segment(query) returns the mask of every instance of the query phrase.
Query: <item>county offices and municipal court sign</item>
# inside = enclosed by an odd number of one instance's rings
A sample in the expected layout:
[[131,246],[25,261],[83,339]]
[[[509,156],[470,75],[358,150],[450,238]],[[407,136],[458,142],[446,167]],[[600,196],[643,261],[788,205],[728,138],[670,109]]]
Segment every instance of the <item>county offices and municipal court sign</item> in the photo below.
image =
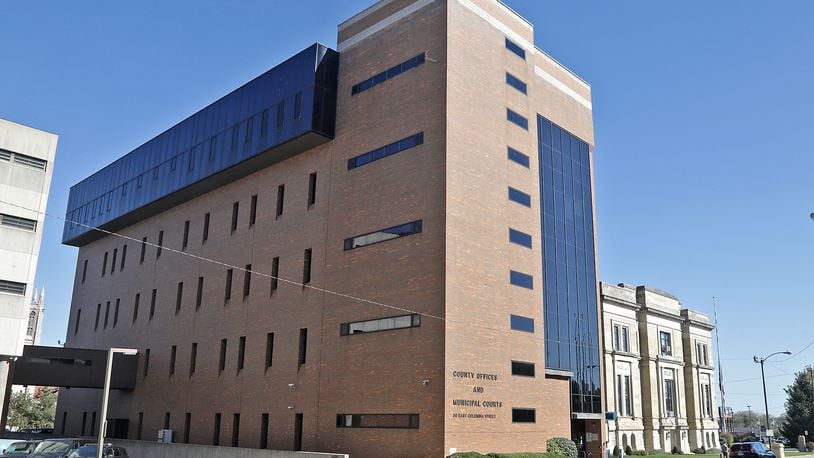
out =
[[456,387],[466,388],[468,393],[466,397],[452,399],[452,406],[461,409],[453,413],[451,418],[468,419],[496,419],[498,410],[503,408],[503,402],[490,397],[490,392],[499,380],[499,375],[495,373],[464,371],[453,371],[452,374],[453,379],[456,383]]

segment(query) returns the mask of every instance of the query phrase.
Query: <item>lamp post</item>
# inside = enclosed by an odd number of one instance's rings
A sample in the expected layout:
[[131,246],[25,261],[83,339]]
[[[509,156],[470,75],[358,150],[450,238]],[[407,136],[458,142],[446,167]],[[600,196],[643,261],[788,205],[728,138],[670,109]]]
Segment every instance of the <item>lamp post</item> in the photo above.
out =
[[108,406],[110,385],[114,353],[120,353],[128,355],[134,355],[138,353],[138,350],[125,348],[110,348],[108,351],[105,375],[99,428],[99,434],[96,458],[102,458],[104,449],[104,439],[106,431],[107,412]]
[[748,429],[751,435],[752,431],[753,432],[751,420],[751,406],[749,405],[747,405],[748,412],[747,423]]
[[769,436],[769,446],[770,450],[772,446],[772,438],[773,434],[771,435],[768,434],[769,426],[769,415],[768,408],[767,395],[765,381],[764,363],[770,358],[775,355],[782,354],[787,355],[791,355],[791,352],[787,350],[787,351],[776,352],[762,358],[755,356],[753,358],[754,362],[761,364],[761,373],[762,377],[764,398],[765,416],[766,422],[767,436]]

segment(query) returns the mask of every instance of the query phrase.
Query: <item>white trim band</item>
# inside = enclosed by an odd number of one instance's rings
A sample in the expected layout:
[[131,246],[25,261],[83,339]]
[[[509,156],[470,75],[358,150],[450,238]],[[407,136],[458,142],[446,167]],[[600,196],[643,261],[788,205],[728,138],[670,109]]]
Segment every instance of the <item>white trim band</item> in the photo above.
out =
[[359,43],[361,41],[382,30],[409,15],[436,1],[434,0],[419,0],[414,3],[369,27],[350,37],[337,45],[338,50],[340,53]]
[[592,110],[592,102],[579,94],[556,78],[537,66],[534,66],[535,74],[554,86],[561,91],[589,109]]

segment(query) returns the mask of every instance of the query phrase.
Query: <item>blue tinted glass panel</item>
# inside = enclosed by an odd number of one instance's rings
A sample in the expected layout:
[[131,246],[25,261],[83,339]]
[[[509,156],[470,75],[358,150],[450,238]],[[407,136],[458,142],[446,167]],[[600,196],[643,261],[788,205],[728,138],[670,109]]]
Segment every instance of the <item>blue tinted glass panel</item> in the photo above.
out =
[[527,274],[511,270],[510,271],[510,284],[521,287],[529,289],[533,289],[533,277]]
[[511,122],[517,125],[525,130],[528,130],[528,119],[510,109],[507,109],[507,119]]
[[354,169],[393,154],[395,154],[410,148],[423,144],[423,132],[422,132],[409,137],[392,143],[355,157],[348,160],[348,170]]
[[530,164],[530,160],[528,156],[511,147],[508,147],[508,159],[529,169]]
[[374,232],[345,239],[344,244],[344,250],[347,251],[373,244],[382,242],[422,232],[422,220],[416,221],[380,230]]
[[506,83],[524,94],[527,94],[527,85],[523,81],[507,72],[506,75]]
[[538,115],[537,120],[540,169],[541,234],[544,238],[543,250],[543,311],[546,321],[546,368],[573,371],[572,388],[572,408],[574,412],[599,413],[600,385],[596,374],[599,358],[599,326],[597,317],[596,274],[593,249],[593,223],[589,152],[587,144],[555,124]]
[[522,246],[530,248],[532,247],[532,236],[523,232],[509,228],[509,238],[510,242],[515,243]]
[[417,67],[425,62],[425,53],[422,53],[408,60],[389,69],[375,75],[368,79],[357,84],[352,87],[352,95],[355,95],[384,82],[389,79],[399,75],[408,70]]
[[509,186],[508,191],[508,196],[509,200],[520,204],[525,206],[530,207],[531,203],[531,199],[530,195]]
[[534,333],[534,320],[531,318],[515,315],[510,315],[510,321],[511,329]]
[[506,48],[525,60],[525,50],[521,47],[507,38],[505,40],[505,44]]

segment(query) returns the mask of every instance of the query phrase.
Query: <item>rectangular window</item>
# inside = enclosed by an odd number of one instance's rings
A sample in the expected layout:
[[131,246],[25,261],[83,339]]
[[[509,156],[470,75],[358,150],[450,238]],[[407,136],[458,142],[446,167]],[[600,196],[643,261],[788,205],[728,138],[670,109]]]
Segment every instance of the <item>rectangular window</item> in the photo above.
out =
[[239,447],[239,441],[240,419],[240,414],[236,412],[233,416],[232,433],[232,447]]
[[316,189],[317,179],[317,174],[318,173],[314,172],[309,175],[308,203],[308,207],[309,207],[315,204]]
[[125,244],[122,249],[122,255],[121,259],[120,268],[119,270],[121,271],[123,270],[125,266],[125,262],[127,253],[127,245]]
[[86,279],[87,270],[88,264],[88,259],[84,260],[83,267],[82,278],[81,283],[85,284],[84,283]]
[[272,294],[276,290],[278,289],[279,264],[279,257],[274,257],[272,260],[271,284],[270,290]]
[[512,110],[507,108],[507,120],[517,125],[525,130],[528,130],[528,120],[527,118]]
[[370,320],[346,323],[340,324],[340,335],[343,336],[355,334],[408,328],[415,327],[419,327],[421,323],[421,316],[418,314],[413,314]]
[[252,142],[253,132],[253,117],[249,117],[246,124],[245,140],[244,140],[246,144],[250,144]]
[[97,306],[95,321],[94,328],[95,331],[98,330],[99,322],[100,322],[101,308],[101,304],[100,302]]
[[244,271],[243,294],[243,299],[245,299],[250,293],[251,284],[252,266],[251,264],[246,264]]
[[171,348],[170,360],[169,367],[169,376],[170,376],[174,375],[175,371],[175,367],[177,352],[177,346],[173,345]]
[[246,337],[242,335],[239,339],[239,344],[237,360],[237,371],[240,372],[244,368],[245,356]]
[[311,282],[312,260],[312,248],[304,249],[303,268],[302,282],[305,286]]
[[525,50],[521,47],[507,38],[505,40],[505,44],[506,48],[520,57],[525,60]]
[[188,219],[184,224],[184,228],[182,240],[182,250],[186,249],[188,245],[190,222]]
[[164,429],[170,429],[170,424],[171,416],[170,412],[166,412],[164,416]]
[[527,207],[531,207],[531,197],[530,195],[509,186],[508,191],[508,196],[509,200]]
[[140,293],[136,293],[134,301],[133,318],[133,324],[137,321],[139,309],[140,297]]
[[616,368],[616,393],[618,402],[617,411],[620,416],[633,416],[632,399],[632,391],[630,373],[631,371],[630,364],[626,363],[617,363]]
[[670,369],[665,369],[663,372],[663,381],[664,399],[665,413],[667,417],[676,417],[676,406],[675,401],[676,397],[675,388],[675,380],[674,371]]
[[215,413],[213,433],[213,438],[212,442],[215,446],[219,445],[220,438],[221,420],[221,413]]
[[267,449],[268,445],[268,439],[269,419],[269,415],[270,414],[266,413],[261,414],[260,436],[259,449]]
[[144,353],[143,378],[144,377],[145,379],[148,375],[149,371],[150,353],[150,349],[148,348],[147,348]]
[[285,109],[285,100],[281,100],[283,101],[280,101],[277,107],[277,116],[276,125],[277,129],[282,129],[284,125]]
[[299,348],[298,365],[300,366],[306,363],[307,341],[307,328],[301,328],[299,335]]
[[24,283],[17,282],[5,280],[0,280],[0,292],[21,295],[25,295],[27,285]]
[[118,252],[118,248],[114,248],[112,257],[111,262],[111,272],[110,270],[111,275],[114,274],[116,266]]
[[77,335],[79,328],[80,321],[82,309],[81,311],[81,307],[80,309],[77,309],[77,314],[76,314],[74,330],[74,335]]
[[533,277],[530,275],[512,270],[510,270],[510,284],[512,285],[521,287],[529,289],[533,289]]
[[231,229],[230,233],[234,233],[236,231],[238,223],[239,206],[239,202],[235,202],[233,203],[232,212],[231,225]]
[[93,411],[91,416],[90,429],[90,434],[92,437],[95,433],[96,421],[97,416],[97,412]]
[[204,222],[202,236],[202,244],[205,244],[208,238],[209,232],[210,213],[206,213],[204,216]]
[[267,336],[266,346],[265,363],[265,368],[267,369],[271,367],[273,362],[274,338],[274,333],[268,333]]
[[196,369],[197,357],[197,343],[191,343],[190,357],[189,372],[189,376],[191,376],[195,373]]
[[526,362],[516,361],[512,361],[511,364],[512,375],[535,377],[535,364]]
[[87,414],[86,410],[85,412],[83,412],[81,427],[81,435],[84,436],[86,431]]
[[116,327],[118,320],[120,304],[120,298],[117,298],[115,304],[114,312],[113,323],[112,327]]
[[18,153],[13,153],[13,161],[14,163],[42,170],[45,170],[46,168],[47,161],[37,158],[25,155]]
[[196,310],[200,309],[200,308],[202,304],[202,298],[204,281],[204,277],[198,277],[197,285],[196,298]]
[[162,252],[163,244],[163,236],[164,232],[162,229],[159,233],[158,238],[156,255],[156,259],[160,258]]
[[383,158],[403,151],[419,145],[423,144],[424,140],[424,133],[421,132],[416,134],[352,158],[348,160],[348,171],[360,167]]
[[4,214],[0,214],[0,224],[7,226],[25,230],[28,231],[36,231],[37,221],[30,219]]
[[225,339],[221,339],[220,349],[219,364],[219,374],[225,370],[226,360],[227,343],[227,339],[223,338]]
[[265,109],[262,113],[261,118],[261,133],[260,131],[261,138],[266,138],[268,133],[269,114],[269,110]]
[[256,194],[251,196],[250,209],[249,221],[249,225],[250,227],[254,225],[255,225],[256,221],[257,209],[257,201],[258,197]]
[[671,334],[666,331],[659,331],[660,343],[660,354],[663,356],[673,356],[671,341]]
[[525,154],[511,147],[507,147],[508,154],[508,159],[526,168],[530,168],[530,158]]
[[536,423],[536,413],[535,409],[521,408],[512,408],[512,423]]
[[110,303],[111,302],[107,300],[105,309],[104,322],[103,329],[106,329],[108,325],[109,321]]
[[231,296],[233,269],[227,269],[226,274],[226,280],[224,296],[224,301],[227,302],[230,300]]
[[104,277],[107,269],[108,257],[108,252],[105,252],[103,258],[103,263],[102,268],[101,277]]
[[237,150],[238,144],[239,131],[238,129],[239,125],[236,125],[232,127],[231,132],[231,141],[230,148],[233,153]]
[[175,309],[175,313],[176,315],[180,312],[182,303],[183,291],[183,282],[179,282],[177,285],[176,305]]
[[139,411],[138,418],[136,437],[136,440],[141,440],[142,438],[143,422],[144,413]]
[[521,80],[510,73],[506,72],[506,83],[520,92],[527,95],[527,87],[526,83]]
[[190,437],[190,435],[191,413],[187,412],[186,414],[185,412],[184,430],[183,437],[183,443],[189,443]]
[[139,264],[143,264],[145,258],[147,242],[147,237],[143,237],[141,245],[140,258]]
[[532,236],[523,232],[510,228],[509,231],[509,242],[517,244],[528,248],[532,248]]
[[701,343],[697,343],[697,353],[698,365],[709,366],[708,352],[707,345]]
[[420,233],[422,232],[423,220],[418,220],[412,222],[399,225],[362,235],[345,239],[344,244],[344,250],[346,251],[385,241]]
[[616,324],[613,327],[613,344],[614,350],[618,351],[629,352],[629,327]]
[[283,213],[284,200],[284,196],[285,186],[281,184],[278,186],[277,201],[276,214],[276,218],[279,218]]
[[64,436],[65,434],[66,427],[67,421],[67,411],[63,411],[62,420],[60,431],[60,435]]
[[302,109],[303,95],[302,91],[295,93],[294,104],[294,111],[293,115],[294,119],[300,119],[302,116]]
[[425,63],[426,57],[424,52],[402,63],[398,64],[359,83],[353,86],[352,89],[351,95],[355,95],[371,88],[403,73],[411,69],[419,66]]
[[396,429],[419,429],[419,414],[337,414],[337,419],[336,426],[339,428],[373,428]]
[[151,298],[150,311],[149,316],[149,320],[152,320],[154,316],[155,312],[156,301],[157,295],[157,289],[153,289],[152,291]]
[[533,333],[534,331],[534,320],[531,318],[515,315],[510,315],[510,326],[512,330],[516,330]]

